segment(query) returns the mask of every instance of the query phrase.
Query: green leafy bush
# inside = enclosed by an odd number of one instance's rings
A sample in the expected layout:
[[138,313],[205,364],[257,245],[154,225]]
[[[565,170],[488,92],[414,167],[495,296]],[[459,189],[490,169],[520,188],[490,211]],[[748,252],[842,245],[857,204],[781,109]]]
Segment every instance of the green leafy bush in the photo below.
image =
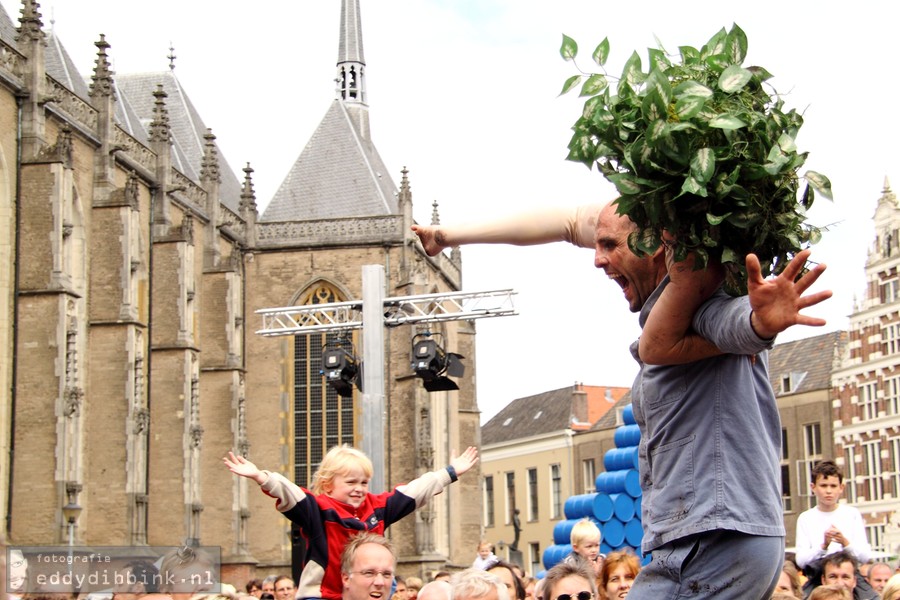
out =
[[[681,62],[673,61],[662,47],[648,50],[648,73],[642,70],[641,58],[635,51],[628,60],[618,81],[602,73],[580,73],[566,79],[561,95],[581,85],[580,95],[587,98],[570,142],[568,159],[596,167],[618,189],[617,212],[629,216],[639,229],[628,241],[635,254],[650,254],[659,248],[663,229],[675,236],[675,260],[683,260],[690,251],[696,253],[698,269],[711,260],[723,262],[730,293],[746,293],[745,255],[753,251],[760,258],[764,275],[778,274],[796,252],[821,238],[821,230],[805,222],[805,211],[812,205],[816,192],[831,199],[831,183],[825,176],[809,170],[802,176],[806,181],[801,194],[799,170],[809,153],[798,153],[795,140],[804,118],[794,109],[785,111],[783,98],[766,90],[771,74],[762,67],[742,67],[748,47],[745,33],[735,24],[730,31],[720,30],[699,50],[689,46],[679,47]],[[575,41],[564,35],[560,53],[564,59],[574,61],[579,50]],[[601,69],[609,56],[609,39],[604,39],[591,56]]]

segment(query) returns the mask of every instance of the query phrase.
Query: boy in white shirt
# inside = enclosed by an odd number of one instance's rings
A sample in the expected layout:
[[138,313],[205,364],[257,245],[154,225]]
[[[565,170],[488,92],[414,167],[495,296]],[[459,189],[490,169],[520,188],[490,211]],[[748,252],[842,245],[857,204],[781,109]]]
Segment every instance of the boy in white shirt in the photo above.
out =
[[[801,514],[798,519],[796,529],[796,561],[809,579],[804,586],[804,596],[808,595],[808,590],[820,584],[822,563],[825,556],[843,550],[852,553],[860,564],[869,561],[871,549],[866,537],[863,518],[857,508],[839,502],[845,488],[842,472],[832,460],[822,460],[815,465],[811,474],[811,489],[817,499],[817,505]],[[864,578],[857,576],[857,587],[869,585]]]

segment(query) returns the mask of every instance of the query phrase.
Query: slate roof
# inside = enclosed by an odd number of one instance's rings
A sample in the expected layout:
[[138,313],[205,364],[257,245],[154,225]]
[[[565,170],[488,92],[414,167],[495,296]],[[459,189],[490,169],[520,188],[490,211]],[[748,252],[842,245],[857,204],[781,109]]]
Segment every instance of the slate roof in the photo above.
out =
[[14,48],[18,48],[15,38],[16,34],[16,23],[19,21],[14,22],[3,6],[0,4],[0,39],[7,44]]
[[570,386],[514,400],[481,427],[483,445],[500,443],[566,429],[570,426],[572,419],[574,386]]
[[[205,147],[204,137],[207,128],[187,94],[173,73],[169,70],[165,72],[140,74],[114,75],[113,79],[117,92],[116,121],[126,131],[143,144],[148,145],[147,127],[152,119],[154,100],[153,94],[158,84],[162,84],[167,94],[166,103],[172,136],[173,156],[173,166],[195,182],[199,184],[199,170]],[[47,74],[85,101],[90,103],[88,78],[79,73],[60,39],[52,30],[46,31],[45,69]],[[235,212],[239,212],[241,184],[219,148],[220,198],[223,204]],[[0,4],[0,39],[17,49],[15,40],[18,18],[15,22]]]
[[[847,343],[848,335],[846,331],[837,331],[795,341],[775,345],[769,353],[769,374],[770,382],[777,396],[805,393],[815,390],[832,389],[831,378],[835,356],[841,355]],[[782,377],[791,375],[792,388],[789,394],[782,394]]]
[[47,46],[45,50],[45,72],[86,102],[90,104],[89,90],[88,86],[68,54],[57,35],[51,29],[47,34]]
[[[297,221],[354,217],[382,216],[398,214],[397,189],[373,143],[361,135],[347,106],[339,99],[335,99],[304,149],[292,167],[259,221]],[[352,110],[368,110],[357,104]]]
[[[125,98],[137,115],[145,131],[152,120],[155,101],[153,94],[161,83],[167,96],[165,104],[168,115],[173,151],[173,166],[195,182],[199,182],[199,171],[204,152],[207,127],[174,73],[170,70],[165,72],[113,75],[121,99]],[[239,212],[241,184],[217,145],[221,181],[219,192],[222,203],[235,212]]]
[[631,391],[629,390],[590,428],[590,431],[598,431],[617,427],[621,425],[618,421],[619,410],[630,404],[631,404]]

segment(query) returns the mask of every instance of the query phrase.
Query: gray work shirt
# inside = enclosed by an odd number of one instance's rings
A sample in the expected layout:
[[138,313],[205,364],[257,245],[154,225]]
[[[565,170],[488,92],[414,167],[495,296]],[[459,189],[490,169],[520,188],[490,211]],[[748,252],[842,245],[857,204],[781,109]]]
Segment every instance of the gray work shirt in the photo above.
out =
[[[692,328],[727,354],[682,365],[662,366],[642,365],[632,389],[633,414],[640,428],[639,463],[642,492],[643,551],[647,553],[664,544],[692,534],[723,529],[764,536],[784,536],[780,483],[781,426],[774,393],[769,382],[767,352],[774,340],[761,340],[750,327],[750,309],[748,297],[731,298],[721,289],[697,311]],[[667,277],[647,300],[640,314],[641,327],[668,281]],[[637,360],[637,341],[630,349]]]

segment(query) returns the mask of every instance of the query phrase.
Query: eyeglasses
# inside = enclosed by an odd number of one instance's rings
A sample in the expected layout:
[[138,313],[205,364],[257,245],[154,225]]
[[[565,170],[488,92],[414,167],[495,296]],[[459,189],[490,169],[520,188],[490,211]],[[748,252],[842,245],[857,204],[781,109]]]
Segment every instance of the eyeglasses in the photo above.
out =
[[555,598],[558,600],[571,600],[575,599],[580,600],[592,600],[594,596],[593,592],[587,591],[581,591],[574,595],[570,594],[561,594]]
[[[384,580],[392,580],[394,575],[392,571],[379,571],[369,569],[371,570],[356,571],[352,571],[351,574],[355,574],[365,579],[370,580],[374,580],[377,576],[381,576]],[[589,600],[588,598],[583,600]]]

